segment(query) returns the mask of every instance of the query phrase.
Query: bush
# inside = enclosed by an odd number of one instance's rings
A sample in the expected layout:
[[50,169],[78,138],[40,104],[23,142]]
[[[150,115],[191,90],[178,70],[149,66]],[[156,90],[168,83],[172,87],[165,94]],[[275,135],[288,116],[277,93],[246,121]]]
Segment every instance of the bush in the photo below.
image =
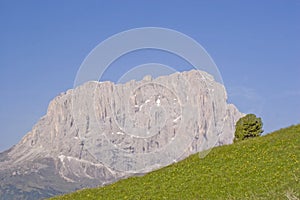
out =
[[256,115],[252,114],[247,114],[247,115],[239,119],[236,124],[235,137],[235,141],[245,140],[246,139],[260,136],[263,131],[262,129],[263,125],[261,118],[257,118]]

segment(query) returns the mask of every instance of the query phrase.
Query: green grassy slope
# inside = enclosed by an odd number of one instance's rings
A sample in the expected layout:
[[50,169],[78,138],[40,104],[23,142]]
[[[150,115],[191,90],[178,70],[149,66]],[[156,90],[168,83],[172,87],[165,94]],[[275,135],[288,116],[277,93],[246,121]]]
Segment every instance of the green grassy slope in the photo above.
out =
[[282,129],[262,137],[247,140],[231,145],[214,148],[205,158],[199,158],[198,154],[193,155],[183,161],[150,173],[142,177],[134,177],[100,188],[82,190],[74,193],[59,197],[53,198],[53,200],[80,199],[167,199],[293,199],[299,199],[300,195],[300,125]]

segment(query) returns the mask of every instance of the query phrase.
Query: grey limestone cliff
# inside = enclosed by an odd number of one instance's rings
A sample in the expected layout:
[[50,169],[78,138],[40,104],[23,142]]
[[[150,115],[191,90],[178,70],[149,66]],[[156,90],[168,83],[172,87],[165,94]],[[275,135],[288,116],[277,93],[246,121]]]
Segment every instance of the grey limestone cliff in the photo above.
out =
[[40,119],[30,132],[26,134],[20,142],[10,149],[0,154],[0,199],[37,199],[70,192],[80,188],[104,185],[137,173],[142,174],[172,163],[184,158],[191,154],[220,145],[232,143],[234,135],[235,123],[243,115],[231,104],[227,104],[227,95],[223,85],[215,81],[208,73],[193,70],[188,72],[177,73],[154,79],[147,77],[140,81],[131,81],[125,84],[116,84],[109,82],[88,82],[76,88],[61,94],[51,101],[46,115]]

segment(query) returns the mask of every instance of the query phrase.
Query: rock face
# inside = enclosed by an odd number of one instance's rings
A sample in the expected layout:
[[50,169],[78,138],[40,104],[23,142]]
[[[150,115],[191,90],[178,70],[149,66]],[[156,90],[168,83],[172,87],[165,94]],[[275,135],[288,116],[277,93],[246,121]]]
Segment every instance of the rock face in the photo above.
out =
[[184,158],[191,154],[220,145],[232,143],[234,135],[235,123],[242,115],[233,105],[226,103],[227,98],[224,86],[216,82],[208,73],[193,70],[188,72],[177,73],[167,76],[156,78],[146,77],[141,81],[131,81],[125,84],[114,84],[110,82],[89,82],[58,96],[50,103],[47,113],[19,143],[7,151],[0,154],[0,199],[39,199],[69,192],[86,187],[93,187],[110,183],[137,173],[142,174],[172,163]]

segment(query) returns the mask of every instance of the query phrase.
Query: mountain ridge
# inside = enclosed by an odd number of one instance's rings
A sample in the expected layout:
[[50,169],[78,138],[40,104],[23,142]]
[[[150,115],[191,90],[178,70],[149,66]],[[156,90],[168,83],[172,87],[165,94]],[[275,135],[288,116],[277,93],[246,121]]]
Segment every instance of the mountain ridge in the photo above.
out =
[[215,146],[232,143],[235,123],[242,115],[232,104],[226,104],[227,96],[224,86],[214,81],[212,76],[204,72],[194,70],[186,72],[178,73],[154,79],[147,77],[140,81],[130,81],[124,84],[115,84],[111,82],[98,82],[92,81],[60,94],[49,103],[47,114],[40,119],[30,132],[23,137],[20,142],[10,149],[0,154],[0,178],[2,183],[0,189],[0,195],[10,199],[38,199],[68,192],[85,187],[94,187],[98,185],[104,185],[137,173],[145,173],[182,159],[193,153]]

